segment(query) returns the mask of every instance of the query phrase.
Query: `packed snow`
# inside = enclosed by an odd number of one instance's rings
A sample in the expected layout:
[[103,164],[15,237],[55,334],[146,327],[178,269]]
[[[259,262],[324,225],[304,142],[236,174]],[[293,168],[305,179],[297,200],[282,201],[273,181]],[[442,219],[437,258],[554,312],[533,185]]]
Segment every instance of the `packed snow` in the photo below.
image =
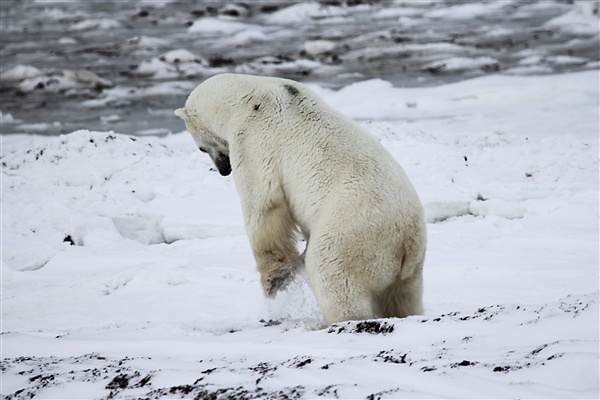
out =
[[380,141],[404,167],[425,205],[428,224],[428,248],[425,269],[425,315],[399,319],[346,322],[326,327],[304,275],[274,300],[265,301],[245,233],[237,194],[231,177],[222,178],[186,132],[160,137],[136,137],[118,133],[82,130],[55,137],[24,135],[2,135],[2,395],[7,399],[44,398],[431,398],[597,398],[599,389],[598,191],[599,73],[595,70],[542,77],[494,75],[430,88],[399,89],[382,80],[367,80],[336,91],[312,86],[330,105],[357,121]]

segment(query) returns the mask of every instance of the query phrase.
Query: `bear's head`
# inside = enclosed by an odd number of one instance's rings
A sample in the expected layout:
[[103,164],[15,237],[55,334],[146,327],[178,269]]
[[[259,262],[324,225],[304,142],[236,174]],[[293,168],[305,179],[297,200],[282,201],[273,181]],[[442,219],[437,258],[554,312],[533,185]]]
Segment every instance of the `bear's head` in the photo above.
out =
[[175,109],[175,114],[184,120],[187,129],[193,137],[200,150],[209,155],[222,176],[229,175],[232,171],[230,160],[230,143],[234,148],[245,132],[249,132],[258,127],[262,135],[266,125],[273,126],[285,118],[283,114],[286,102],[294,101],[299,104],[303,101],[297,83],[286,79],[226,73],[214,76],[204,81],[191,92],[183,108]]
[[212,130],[202,123],[202,119],[191,110],[186,107],[175,110],[175,114],[184,120],[187,129],[194,139],[200,151],[208,154],[221,175],[228,176],[231,172],[231,166],[229,156],[229,149],[228,142],[224,139],[215,134]]
[[232,172],[229,156],[229,147],[230,139],[244,129],[249,115],[257,110],[252,100],[256,95],[260,83],[254,81],[259,78],[235,74],[220,74],[207,79],[192,91],[186,101],[185,107],[175,110],[175,114],[184,120],[187,129],[193,137],[200,150],[210,155],[213,162],[221,175],[226,176]]

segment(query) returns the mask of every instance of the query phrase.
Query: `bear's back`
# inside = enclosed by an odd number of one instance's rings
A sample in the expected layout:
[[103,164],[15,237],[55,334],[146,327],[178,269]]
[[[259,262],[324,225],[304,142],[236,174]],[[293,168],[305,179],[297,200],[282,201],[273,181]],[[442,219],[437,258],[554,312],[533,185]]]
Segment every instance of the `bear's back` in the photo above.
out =
[[283,134],[277,138],[278,142],[284,191],[301,225],[311,225],[311,220],[319,219],[321,208],[335,209],[341,218],[346,214],[366,209],[386,211],[381,213],[372,213],[372,219],[380,219],[382,224],[396,224],[394,210],[398,210],[398,218],[406,218],[407,214],[412,214],[417,219],[422,212],[421,205],[415,190],[401,166],[378,141],[361,127],[332,108],[307,87],[292,81],[280,80],[277,103],[281,105],[284,117],[281,122]]

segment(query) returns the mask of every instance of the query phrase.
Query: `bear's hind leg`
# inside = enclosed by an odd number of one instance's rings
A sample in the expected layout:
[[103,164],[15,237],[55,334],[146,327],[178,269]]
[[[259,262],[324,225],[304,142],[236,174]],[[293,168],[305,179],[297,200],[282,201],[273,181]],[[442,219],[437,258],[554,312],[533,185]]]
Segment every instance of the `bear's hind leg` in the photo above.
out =
[[423,313],[423,304],[422,300],[423,288],[422,273],[416,273],[408,278],[403,280],[399,277],[377,297],[378,313],[381,317],[388,318],[396,317],[401,318],[413,315],[419,315]]
[[376,317],[373,299],[371,292],[363,285],[357,281],[354,277],[343,272],[339,266],[334,264],[328,264],[324,261],[318,261],[308,253],[305,260],[309,282],[314,293],[318,304],[325,317],[326,321],[330,325],[334,323],[345,321],[371,319]]
[[334,323],[345,321],[353,321],[371,319],[376,317],[374,311],[373,303],[370,295],[364,288],[356,287],[351,283],[346,280],[333,284],[329,284],[326,289],[324,288],[314,290],[316,298],[328,324],[330,325]]

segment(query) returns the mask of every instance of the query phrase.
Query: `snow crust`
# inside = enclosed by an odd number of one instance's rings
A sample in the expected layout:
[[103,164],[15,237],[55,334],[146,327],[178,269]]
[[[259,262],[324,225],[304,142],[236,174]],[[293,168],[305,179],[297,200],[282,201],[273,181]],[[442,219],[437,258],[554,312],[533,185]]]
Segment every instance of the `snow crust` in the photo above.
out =
[[598,71],[539,77],[492,76],[432,88],[400,89],[380,80],[363,81],[336,91],[313,87],[331,105],[357,121],[380,140],[405,169],[425,205],[428,224],[428,248],[425,269],[425,315],[401,319],[348,322],[325,328],[304,274],[273,301],[264,300],[243,225],[238,197],[231,177],[222,178],[185,132],[162,137],[133,137],[123,134],[82,130],[58,137],[23,135],[1,136],[2,188],[2,395],[11,398],[242,398],[595,398],[599,391],[598,188]]

